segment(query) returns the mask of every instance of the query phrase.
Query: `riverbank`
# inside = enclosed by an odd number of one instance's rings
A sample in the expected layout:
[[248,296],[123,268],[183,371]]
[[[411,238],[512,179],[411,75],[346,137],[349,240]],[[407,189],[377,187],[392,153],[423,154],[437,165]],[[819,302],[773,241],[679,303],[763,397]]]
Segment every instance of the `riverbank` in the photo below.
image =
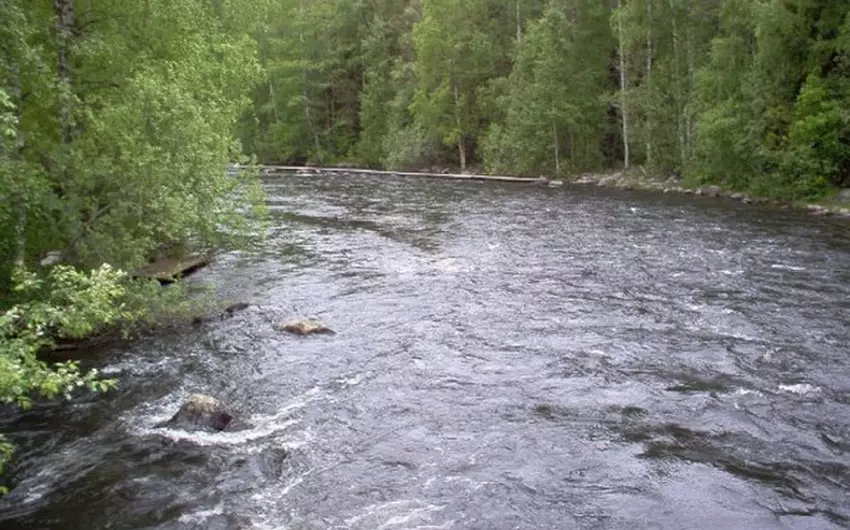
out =
[[528,177],[493,175],[482,173],[459,172],[455,169],[443,168],[431,168],[427,171],[394,171],[366,169],[358,167],[335,167],[263,165],[261,170],[267,174],[282,171],[291,171],[301,175],[310,175],[322,173],[373,174],[401,177],[435,178],[457,180],[496,181],[543,185],[554,187],[567,183],[586,186],[595,186],[627,190],[633,189],[659,192],[666,194],[673,193],[736,201],[746,204],[767,204],[786,209],[804,210],[812,215],[827,217],[828,216],[850,219],[850,203],[844,204],[833,201],[813,202],[785,201],[761,197],[740,192],[733,192],[715,185],[692,187],[677,178],[660,179],[641,174],[618,171],[579,174],[567,179],[562,180],[545,177]]
[[602,173],[589,173],[578,175],[569,181],[575,184],[622,189],[636,189],[660,192],[665,194],[674,193],[717,199],[724,199],[736,201],[746,204],[767,204],[786,209],[804,210],[812,215],[821,216],[832,216],[850,219],[850,203],[846,204],[836,203],[835,201],[813,202],[785,201],[761,197],[740,192],[733,192],[716,185],[712,185],[693,187],[688,186],[679,179],[672,177],[665,180],[625,173],[621,171]]

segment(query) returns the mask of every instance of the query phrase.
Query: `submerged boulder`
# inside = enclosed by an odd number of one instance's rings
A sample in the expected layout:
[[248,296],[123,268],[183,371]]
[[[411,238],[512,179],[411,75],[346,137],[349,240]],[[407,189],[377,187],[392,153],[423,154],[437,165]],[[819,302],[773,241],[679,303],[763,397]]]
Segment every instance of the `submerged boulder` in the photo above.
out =
[[319,321],[312,318],[306,318],[285,323],[275,326],[276,330],[299,335],[324,334],[334,334],[334,331],[329,328]]
[[213,397],[201,394],[193,394],[187,398],[177,413],[164,424],[170,427],[191,431],[203,430],[208,431],[223,431],[232,422],[233,417],[222,403]]
[[206,323],[222,320],[233,317],[237,313],[238,313],[252,306],[248,303],[244,302],[237,302],[226,307],[219,313],[214,314],[200,315],[193,317],[192,322],[193,325],[200,325]]

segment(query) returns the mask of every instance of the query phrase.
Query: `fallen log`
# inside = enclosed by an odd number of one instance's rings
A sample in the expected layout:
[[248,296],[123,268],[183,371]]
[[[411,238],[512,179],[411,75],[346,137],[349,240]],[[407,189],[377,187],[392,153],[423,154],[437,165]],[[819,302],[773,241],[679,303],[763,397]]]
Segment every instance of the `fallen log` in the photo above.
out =
[[260,167],[265,173],[284,172],[294,172],[302,174],[337,173],[379,175],[402,177],[414,177],[457,180],[490,181],[532,184],[546,184],[552,181],[545,177],[529,177],[507,176],[458,173],[440,173],[424,172],[390,171],[332,167],[327,168],[321,167],[305,166],[265,165]]
[[132,277],[138,279],[153,279],[158,281],[162,284],[166,284],[171,283],[196,271],[208,265],[212,260],[211,256],[205,255],[198,255],[184,258],[165,258],[156,260],[141,268],[132,273]]

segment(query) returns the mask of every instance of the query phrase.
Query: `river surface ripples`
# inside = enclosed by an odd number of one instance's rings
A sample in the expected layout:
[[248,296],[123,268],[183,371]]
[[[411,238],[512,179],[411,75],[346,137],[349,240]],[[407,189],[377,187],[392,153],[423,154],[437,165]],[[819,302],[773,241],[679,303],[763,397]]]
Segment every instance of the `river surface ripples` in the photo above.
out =
[[[120,380],[120,389],[101,397],[45,406],[5,417],[0,427],[20,446],[9,479],[15,487],[0,503],[0,525],[5,529],[612,529],[687,528],[822,529],[850,528],[850,224],[795,213],[707,199],[634,192],[342,175],[271,175],[264,178],[271,214],[268,240],[261,251],[226,254],[191,281],[216,284],[219,295],[253,305],[229,318],[104,349],[92,362]],[[155,428],[195,391],[220,397],[253,426],[243,431],[203,434]],[[298,338],[275,331],[273,325],[297,316],[318,316],[337,334]]]

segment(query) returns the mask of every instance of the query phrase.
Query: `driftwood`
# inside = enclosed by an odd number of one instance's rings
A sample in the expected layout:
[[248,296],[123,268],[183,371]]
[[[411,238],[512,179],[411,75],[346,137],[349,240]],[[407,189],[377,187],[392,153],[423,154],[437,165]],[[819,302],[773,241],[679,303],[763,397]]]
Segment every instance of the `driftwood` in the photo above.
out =
[[178,279],[188,275],[208,265],[211,261],[211,257],[206,255],[198,255],[180,259],[170,258],[159,259],[135,271],[132,276],[138,279],[154,279],[163,284],[171,283]]
[[532,184],[549,184],[552,180],[545,177],[525,177],[471,174],[419,172],[391,171],[345,168],[327,168],[308,166],[285,166],[268,165],[259,167],[267,173],[282,172],[295,172],[303,174],[338,173],[378,175],[383,175],[401,177],[412,177],[476,181],[493,181]]

